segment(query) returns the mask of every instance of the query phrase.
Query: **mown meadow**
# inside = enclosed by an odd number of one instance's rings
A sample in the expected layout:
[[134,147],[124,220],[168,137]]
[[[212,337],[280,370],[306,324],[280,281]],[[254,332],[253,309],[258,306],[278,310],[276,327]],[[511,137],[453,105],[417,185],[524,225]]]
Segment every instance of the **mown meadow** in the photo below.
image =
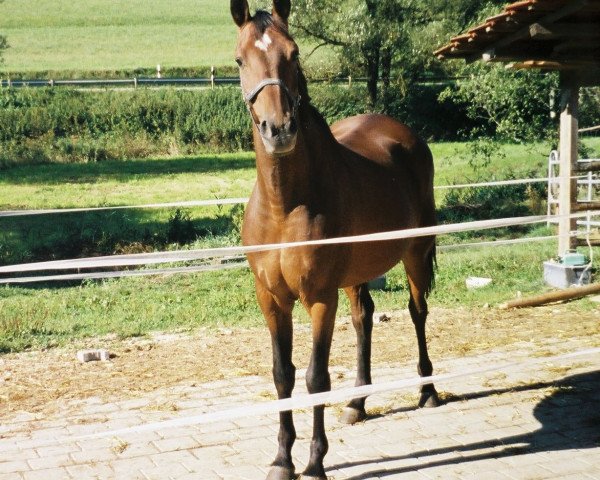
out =
[[[125,5],[117,0],[85,0],[77,2],[46,0],[7,0],[0,4],[0,32],[7,37],[10,47],[4,54],[5,62],[1,71],[23,74],[39,72],[54,72],[54,78],[105,72],[107,77],[112,72],[155,69],[159,63],[164,74],[169,75],[169,70],[213,66],[219,71],[231,72],[234,65],[233,50],[237,29],[231,20],[228,2],[216,2],[212,0],[128,0]],[[316,62],[328,56],[323,48],[311,59]]]

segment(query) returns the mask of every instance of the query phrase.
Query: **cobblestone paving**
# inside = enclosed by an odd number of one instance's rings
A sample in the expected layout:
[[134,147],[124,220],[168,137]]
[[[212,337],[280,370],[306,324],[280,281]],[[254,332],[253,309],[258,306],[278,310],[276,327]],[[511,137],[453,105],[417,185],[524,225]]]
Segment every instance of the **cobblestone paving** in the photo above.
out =
[[[447,403],[436,409],[415,409],[416,392],[398,392],[370,397],[367,404],[372,418],[353,427],[338,423],[339,406],[327,408],[327,420],[330,449],[325,461],[328,475],[336,480],[385,479],[600,479],[600,355],[553,364],[545,362],[528,371],[517,370],[501,371],[454,380],[452,384],[437,385]],[[191,416],[271,399],[274,390],[270,378],[242,377],[199,385],[180,385],[135,399],[109,403],[93,398],[64,405],[59,413],[49,418],[39,418],[24,412],[0,426],[0,479],[42,480],[63,479],[232,479],[263,479],[276,452],[277,416],[250,417],[224,422],[123,435],[119,437],[51,444],[55,439],[123,428],[167,419]],[[573,351],[598,344],[598,337],[533,345],[526,343],[513,346],[509,349],[467,358],[436,361],[436,373],[459,372],[493,364],[524,360],[528,356],[549,355]],[[311,412],[301,411],[294,414],[298,438],[293,450],[297,471],[301,471],[308,458],[311,427]],[[414,366],[374,367],[373,378],[377,382],[414,377]],[[332,368],[334,388],[353,384],[353,372]],[[299,372],[296,391],[303,394],[303,372]]]

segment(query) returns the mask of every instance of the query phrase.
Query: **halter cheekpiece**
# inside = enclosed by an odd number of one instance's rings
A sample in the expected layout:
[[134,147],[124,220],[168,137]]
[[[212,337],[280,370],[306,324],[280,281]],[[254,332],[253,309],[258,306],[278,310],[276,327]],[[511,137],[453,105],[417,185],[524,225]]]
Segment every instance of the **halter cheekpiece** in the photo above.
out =
[[250,92],[244,94],[244,88],[240,77],[240,83],[242,91],[242,95],[245,103],[253,119],[254,123],[258,125],[260,123],[257,119],[253,110],[252,106],[257,97],[266,86],[273,85],[279,86],[285,93],[292,106],[292,110],[291,114],[292,118],[296,118],[297,111],[300,104],[301,97],[300,95],[294,96],[282,80],[278,78],[267,78],[258,83]]

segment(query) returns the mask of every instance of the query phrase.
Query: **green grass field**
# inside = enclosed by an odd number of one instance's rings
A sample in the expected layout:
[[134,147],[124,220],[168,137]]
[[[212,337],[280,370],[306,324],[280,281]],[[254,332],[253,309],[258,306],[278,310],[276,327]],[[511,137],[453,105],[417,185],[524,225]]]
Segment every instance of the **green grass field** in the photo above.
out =
[[[59,345],[88,336],[116,334],[122,337],[143,335],[152,331],[193,331],[201,327],[261,326],[263,320],[255,300],[252,276],[247,268],[233,270],[195,274],[182,274],[170,277],[150,277],[85,283],[81,285],[46,285],[29,288],[13,287],[0,287],[0,352]],[[520,292],[524,295],[539,293],[546,290],[542,278],[542,263],[554,254],[556,245],[552,242],[514,247],[498,247],[439,253],[436,287],[430,298],[430,306],[452,308],[480,308],[486,304],[492,306],[513,298]],[[403,268],[398,266],[388,273],[388,288],[383,291],[373,291],[373,295],[378,311],[406,309],[408,295]],[[491,286],[476,290],[466,290],[464,281],[467,276],[491,276],[494,282]],[[341,296],[339,315],[349,315],[349,307],[345,297]],[[586,300],[577,302],[579,312],[594,308],[594,304]],[[307,316],[299,306],[295,311],[295,318],[302,322],[308,321]]]
[[[77,2],[66,0],[5,0],[0,6],[0,33],[7,37],[10,47],[4,54],[5,62],[0,68],[0,72],[20,72],[73,70],[78,71],[108,71],[153,68],[160,64],[165,74],[173,67],[233,66],[234,50],[237,30],[230,17],[228,2],[212,0],[130,0],[126,2],[115,0],[84,0]],[[320,53],[312,60],[318,62]]]
[[[256,305],[250,271],[244,268],[230,271],[65,284],[41,284],[24,287],[0,287],[0,352],[64,344],[83,337],[115,333],[121,336],[142,335],[154,330],[193,330],[200,327],[260,325],[263,321]],[[79,207],[244,196],[249,193],[255,175],[252,154],[241,154],[66,165],[23,166],[4,170],[0,178],[0,211],[8,208]],[[542,262],[555,255],[556,243],[550,241],[516,246],[443,251],[438,254],[437,286],[431,297],[431,305],[452,308],[458,306],[471,308],[497,304],[515,297],[519,291],[524,295],[546,291],[542,278]],[[12,248],[24,253],[71,230],[77,234],[67,240],[75,245],[87,231],[99,228],[103,234],[127,235],[130,229],[152,235],[165,229],[174,210],[127,211],[84,215],[78,214],[44,217],[0,218],[0,258],[10,258]],[[545,174],[545,148],[542,144],[526,147],[503,145],[500,156],[488,167],[487,178],[503,178],[503,174],[530,171],[541,176]],[[455,183],[482,177],[468,166],[469,150],[466,144],[432,144],[437,166],[436,184]],[[407,301],[406,280],[401,265],[388,274],[388,289],[373,293],[379,311],[404,308]],[[220,216],[228,216],[229,210],[205,209],[186,209],[193,221],[214,226]],[[187,244],[184,248],[231,244],[235,239],[224,231]],[[489,276],[493,278],[492,286],[477,290],[467,290],[464,283],[466,276]],[[585,310],[593,307],[591,301],[581,300],[576,308]],[[526,235],[549,234],[544,226]],[[348,304],[342,300],[339,314],[348,314]],[[308,321],[300,308],[295,311],[300,321]],[[44,255],[51,259],[54,254],[50,248]],[[163,248],[175,249],[183,246],[172,244]],[[453,243],[446,238],[440,238],[440,243]]]
[[[0,209],[53,208],[63,208],[152,203],[246,196],[250,193],[255,176],[253,153],[209,155],[197,157],[167,158],[75,164],[26,165],[5,170],[0,177]],[[467,143],[450,142],[431,145],[436,167],[435,184],[440,185],[505,178],[509,173],[518,176],[530,175],[542,177],[546,175],[548,148],[547,144],[515,145],[503,145],[498,156],[492,157],[490,165],[480,172],[476,172],[469,166],[470,152]]]

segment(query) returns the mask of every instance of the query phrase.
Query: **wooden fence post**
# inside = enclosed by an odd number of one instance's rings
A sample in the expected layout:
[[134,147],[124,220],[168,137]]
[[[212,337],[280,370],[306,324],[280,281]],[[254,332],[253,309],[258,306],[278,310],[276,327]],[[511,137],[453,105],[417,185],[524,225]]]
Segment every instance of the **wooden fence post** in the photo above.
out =
[[572,206],[577,200],[577,184],[573,176],[577,166],[578,122],[578,106],[579,88],[577,73],[560,71],[560,80],[561,95],[560,100],[560,126],[559,159],[560,163],[559,192],[559,236],[558,255],[562,256],[575,245],[575,239],[569,235],[576,227],[576,220],[563,216],[572,214]]

